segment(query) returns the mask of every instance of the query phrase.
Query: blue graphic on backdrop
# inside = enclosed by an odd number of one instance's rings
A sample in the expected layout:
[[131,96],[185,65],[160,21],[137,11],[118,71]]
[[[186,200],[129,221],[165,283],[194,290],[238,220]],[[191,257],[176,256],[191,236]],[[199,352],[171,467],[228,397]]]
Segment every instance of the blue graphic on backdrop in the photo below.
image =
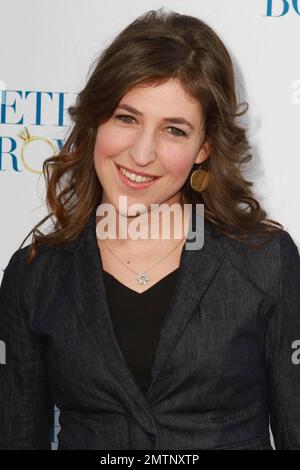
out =
[[[76,95],[72,93],[43,91],[21,90],[12,90],[0,89],[1,100],[0,101],[0,124],[8,126],[23,126],[18,136],[4,135],[0,135],[0,171],[7,171],[20,172],[24,169],[36,173],[42,173],[33,168],[28,162],[28,156],[30,153],[30,144],[34,141],[40,141],[49,146],[52,154],[61,149],[63,145],[63,139],[57,138],[48,138],[38,133],[35,128],[34,133],[28,130],[28,126],[34,126],[52,128],[56,131],[60,128],[67,128],[68,126],[64,123],[66,111],[65,104],[66,95]],[[47,122],[48,116],[51,116],[52,122]]]
[[281,17],[286,15],[289,13],[295,13],[300,16],[300,0],[267,0],[266,3],[266,15],[262,15],[264,16],[273,17]]

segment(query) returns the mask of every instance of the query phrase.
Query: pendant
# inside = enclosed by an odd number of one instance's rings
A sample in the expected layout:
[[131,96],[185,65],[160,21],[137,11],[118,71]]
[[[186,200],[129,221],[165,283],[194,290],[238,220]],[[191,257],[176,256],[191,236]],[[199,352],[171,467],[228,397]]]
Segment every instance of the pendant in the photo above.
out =
[[148,273],[146,272],[142,272],[138,273],[138,275],[136,279],[138,283],[138,284],[142,284],[144,285],[148,282],[150,278]]

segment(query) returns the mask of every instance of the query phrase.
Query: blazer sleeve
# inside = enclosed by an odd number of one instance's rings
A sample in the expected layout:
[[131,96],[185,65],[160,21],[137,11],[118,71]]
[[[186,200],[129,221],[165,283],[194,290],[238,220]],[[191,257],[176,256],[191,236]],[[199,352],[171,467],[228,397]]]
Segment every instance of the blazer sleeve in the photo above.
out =
[[300,258],[298,249],[289,233],[285,231],[280,235],[280,271],[279,294],[278,302],[268,322],[266,332],[266,353],[267,379],[270,420],[270,425],[275,444],[276,450],[300,449]]
[[23,286],[19,285],[20,257],[21,250],[17,250],[12,256],[4,272],[0,290],[0,340],[1,350],[0,373],[0,449],[32,450],[51,450],[51,442],[50,433],[53,422],[54,410],[54,405],[51,400],[49,389],[43,344],[40,339],[33,335],[28,326],[28,317],[24,308],[21,304],[18,292]]

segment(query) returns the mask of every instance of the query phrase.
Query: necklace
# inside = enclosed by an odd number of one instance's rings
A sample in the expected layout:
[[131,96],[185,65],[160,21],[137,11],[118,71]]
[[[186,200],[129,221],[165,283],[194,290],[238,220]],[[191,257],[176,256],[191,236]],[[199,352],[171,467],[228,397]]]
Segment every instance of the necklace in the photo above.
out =
[[174,248],[155,263],[146,270],[147,271],[141,272],[137,272],[128,266],[127,267],[127,263],[122,260],[114,254],[108,246],[105,239],[104,240],[105,245],[108,250],[115,258],[116,259],[123,264],[132,272],[137,275],[136,280],[139,285],[141,284],[145,285],[150,279],[149,271],[160,262],[172,253],[179,245],[184,239],[185,241],[185,237],[179,241]]

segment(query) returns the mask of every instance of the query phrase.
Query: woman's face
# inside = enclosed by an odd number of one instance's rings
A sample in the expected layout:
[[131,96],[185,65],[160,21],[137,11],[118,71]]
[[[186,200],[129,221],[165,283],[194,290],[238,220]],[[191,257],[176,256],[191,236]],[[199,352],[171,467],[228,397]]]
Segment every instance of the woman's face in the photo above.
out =
[[[180,202],[180,192],[189,174],[194,163],[201,163],[209,156],[209,145],[203,142],[205,137],[205,130],[201,107],[198,102],[187,95],[179,83],[173,79],[165,83],[157,86],[136,86],[123,96],[113,114],[111,118],[98,128],[94,152],[94,160],[96,172],[103,189],[102,203],[111,203],[119,212],[119,196],[127,196],[127,210],[133,203],[141,203],[151,210],[151,204],[171,204]],[[143,174],[156,177],[152,182],[142,183],[131,181],[121,173],[119,167],[130,170],[130,173]]]

